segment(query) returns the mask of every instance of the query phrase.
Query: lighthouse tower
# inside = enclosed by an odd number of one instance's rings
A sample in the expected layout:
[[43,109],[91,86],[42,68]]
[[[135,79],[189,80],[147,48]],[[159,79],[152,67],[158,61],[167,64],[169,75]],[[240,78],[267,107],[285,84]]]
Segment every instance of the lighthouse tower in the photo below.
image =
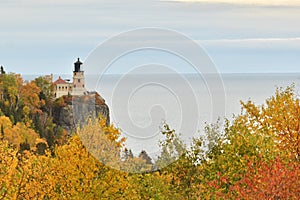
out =
[[81,65],[84,64],[80,61],[79,57],[77,61],[77,62],[74,63],[73,80],[72,92],[70,93],[73,95],[84,95],[86,93],[85,84],[84,71],[81,70]]

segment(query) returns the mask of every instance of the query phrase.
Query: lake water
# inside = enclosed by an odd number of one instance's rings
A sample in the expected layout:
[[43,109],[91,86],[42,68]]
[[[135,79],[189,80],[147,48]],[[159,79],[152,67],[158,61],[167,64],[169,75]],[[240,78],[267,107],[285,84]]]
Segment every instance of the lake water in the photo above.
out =
[[203,129],[206,123],[215,123],[218,117],[231,119],[233,115],[241,113],[240,104],[240,100],[244,101],[251,100],[258,104],[262,104],[266,99],[274,94],[277,87],[287,87],[294,83],[296,87],[296,92],[300,91],[300,74],[224,74],[219,77],[211,75],[206,76],[194,74],[181,75],[169,74],[139,74],[130,76],[112,75],[105,75],[99,79],[96,85],[91,83],[96,81],[86,77],[89,90],[97,90],[106,101],[110,109],[111,122],[121,129],[123,134],[127,139],[126,144],[136,155],[142,150],[146,150],[150,155],[154,156],[159,152],[158,143],[163,138],[159,131],[163,121],[165,121],[180,134],[183,139],[188,143],[192,137],[203,133]]

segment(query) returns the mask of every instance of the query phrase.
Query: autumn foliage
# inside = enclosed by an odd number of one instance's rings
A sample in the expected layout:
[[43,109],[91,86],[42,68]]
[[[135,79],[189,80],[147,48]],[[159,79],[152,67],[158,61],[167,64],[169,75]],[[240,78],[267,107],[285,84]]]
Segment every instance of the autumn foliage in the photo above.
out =
[[238,181],[235,185],[231,187],[231,191],[236,192],[240,198],[247,199],[299,199],[300,190],[299,186],[300,176],[300,164],[296,162],[284,163],[278,156],[276,159],[268,163],[264,161],[261,161],[255,164],[249,162],[247,168],[247,172],[240,181]]
[[231,121],[209,125],[205,128],[203,136],[195,138],[190,145],[186,145],[171,127],[166,124],[162,127],[161,131],[165,138],[160,142],[161,152],[157,158],[150,158],[145,150],[136,156],[126,146],[126,139],[122,137],[121,131],[113,125],[107,125],[102,118],[88,120],[88,124],[77,129],[76,133],[67,134],[61,130],[62,138],[53,136],[58,135],[50,116],[53,99],[51,99],[51,84],[41,77],[29,83],[23,82],[20,76],[13,74],[7,74],[0,77],[0,195],[0,199],[180,199],[300,199],[300,163],[299,159],[300,139],[300,101],[296,98],[293,86],[283,89],[278,89],[273,97],[267,99],[265,105],[256,105],[252,102],[242,102],[242,112]]

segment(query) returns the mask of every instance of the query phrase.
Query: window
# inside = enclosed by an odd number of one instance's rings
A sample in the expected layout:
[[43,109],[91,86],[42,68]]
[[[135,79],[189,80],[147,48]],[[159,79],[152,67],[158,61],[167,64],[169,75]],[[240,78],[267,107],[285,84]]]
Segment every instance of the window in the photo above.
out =
[[80,83],[80,79],[78,79],[78,83]]

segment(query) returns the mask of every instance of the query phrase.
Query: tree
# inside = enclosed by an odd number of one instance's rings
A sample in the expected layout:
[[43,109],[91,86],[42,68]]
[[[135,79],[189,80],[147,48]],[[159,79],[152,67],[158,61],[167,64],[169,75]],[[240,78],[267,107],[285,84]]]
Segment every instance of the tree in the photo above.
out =
[[0,78],[0,107],[2,111],[5,115],[10,117],[11,121],[15,122],[16,121],[20,121],[22,117],[22,110],[23,109],[19,110],[21,103],[20,94],[20,88],[22,87],[23,81],[20,75],[14,74],[2,74]]
[[194,163],[192,158],[192,154],[189,150],[184,143],[176,133],[175,130],[171,129],[168,124],[164,124],[162,128],[162,133],[166,138],[160,142],[161,152],[156,161],[155,164],[156,169],[161,172],[161,174],[165,175],[165,179],[169,181],[168,184],[172,193],[178,198],[175,199],[186,199],[184,198],[193,199],[195,196],[195,190],[194,185],[196,181],[198,181],[196,177],[199,175],[196,164]]
[[1,70],[0,74],[2,75],[6,73],[4,70],[4,68],[5,67],[1,66]]
[[41,91],[41,89],[36,85],[34,81],[32,81],[30,82],[25,84],[21,89],[21,95],[24,105],[29,107],[31,114],[42,113],[41,109],[41,106],[45,104],[45,102],[39,98],[39,94]]
[[158,157],[155,163],[156,163],[157,168],[161,169],[165,167],[179,159],[182,155],[186,153],[186,146],[176,133],[175,130],[170,128],[168,124],[164,123],[162,127],[161,133],[165,136],[165,140],[160,141],[161,153]]
[[131,149],[128,150],[126,147],[124,150],[124,154],[123,158],[125,161],[131,159],[135,158],[134,157],[134,156]]
[[[160,143],[161,152],[154,163],[144,150],[136,158],[131,151],[125,148],[125,138],[122,138],[121,131],[112,125],[107,125],[105,119],[90,119],[87,124],[78,127],[76,132],[67,138],[65,132],[60,128],[61,140],[53,140],[60,145],[52,145],[51,152],[45,139],[40,137],[32,127],[39,131],[43,124],[51,131],[59,128],[52,125],[51,117],[43,118],[44,111],[31,114],[32,107],[40,108],[38,104],[31,103],[38,99],[31,94],[19,95],[19,89],[17,85],[18,108],[16,114],[28,113],[29,118],[22,121],[12,121],[17,117],[0,116],[0,199],[172,199],[299,199],[300,189],[300,168],[298,156],[298,150],[299,142],[297,132],[299,124],[299,101],[294,97],[294,93],[290,86],[287,90],[278,89],[274,97],[269,98],[264,105],[258,106],[250,101],[246,103],[242,102],[242,112],[230,123],[227,119],[222,127],[220,123],[206,126],[204,136],[194,138],[190,146],[186,146],[177,133],[165,123],[161,130],[165,138]],[[4,101],[13,102],[7,95],[0,105],[8,112],[16,109],[10,110],[10,105],[5,105]],[[44,122],[29,125],[33,115],[39,116],[39,120]],[[5,86],[1,85],[0,90]]]
[[264,161],[261,161],[255,164],[250,162],[247,166],[247,172],[240,181],[231,187],[230,194],[237,194],[237,198],[242,199],[300,199],[300,164],[296,162],[291,162],[287,163],[283,162],[281,158],[277,157],[276,159],[268,163]]
[[1,131],[3,135],[6,128],[12,128],[12,126],[13,126],[11,121],[8,117],[4,116],[0,116],[0,121]]
[[252,162],[255,166],[259,163],[269,163],[278,156],[283,161],[298,160],[298,156],[297,149],[299,145],[299,129],[299,101],[295,97],[292,87],[288,87],[286,90],[278,89],[274,97],[269,98],[266,102],[267,105],[257,106],[251,101],[246,103],[242,102],[242,113],[234,118],[232,124],[228,123],[225,126],[221,137],[214,143],[213,147],[206,155],[204,160],[201,165],[202,174],[204,175],[204,185],[199,185],[203,192],[203,198],[211,197],[216,198],[229,193],[231,186],[235,184],[242,179],[249,169],[247,164]]
[[146,164],[153,165],[151,157],[149,156],[145,150],[142,150],[139,155],[139,158],[143,159],[144,161],[145,159]]
[[106,120],[101,118],[99,121],[99,119],[89,120],[87,125],[82,127],[78,129],[77,133],[81,140],[82,140],[83,144],[91,154],[101,162],[116,169],[120,169],[120,165],[121,157],[120,159],[121,149],[125,141],[125,138],[120,138],[121,134],[120,130],[116,128],[112,125],[106,126]]
[[297,160],[300,161],[300,100],[295,97],[294,85],[285,89],[280,88],[276,90],[276,94],[270,98],[266,100],[266,105],[260,106],[256,106],[251,102],[246,103],[242,103],[244,109],[248,118],[254,123],[256,123],[256,126],[260,126],[264,129],[268,130],[270,135],[274,135],[276,139],[277,146],[283,151],[285,151],[288,155]]
[[3,199],[16,199],[16,194],[18,190],[17,184],[18,180],[17,178],[20,174],[21,173],[17,170],[18,162],[18,156],[17,158],[18,151],[10,146],[8,142],[6,141],[1,140],[0,143],[0,194],[0,198]]
[[54,86],[52,82],[45,77],[40,76],[34,80],[35,83],[40,89],[39,97],[40,99],[45,101],[45,107],[42,107],[43,112],[44,111],[47,111],[50,115],[51,117],[52,113],[52,108],[54,100]]
[[5,116],[0,116],[0,124],[2,133],[1,134],[2,139],[3,139],[9,142],[9,144],[14,146],[18,149],[22,144],[25,148],[24,144],[28,144],[28,148],[32,148],[36,146],[36,141],[39,137],[39,135],[32,129],[28,127],[23,123],[19,122],[15,125],[13,125],[9,118]]

